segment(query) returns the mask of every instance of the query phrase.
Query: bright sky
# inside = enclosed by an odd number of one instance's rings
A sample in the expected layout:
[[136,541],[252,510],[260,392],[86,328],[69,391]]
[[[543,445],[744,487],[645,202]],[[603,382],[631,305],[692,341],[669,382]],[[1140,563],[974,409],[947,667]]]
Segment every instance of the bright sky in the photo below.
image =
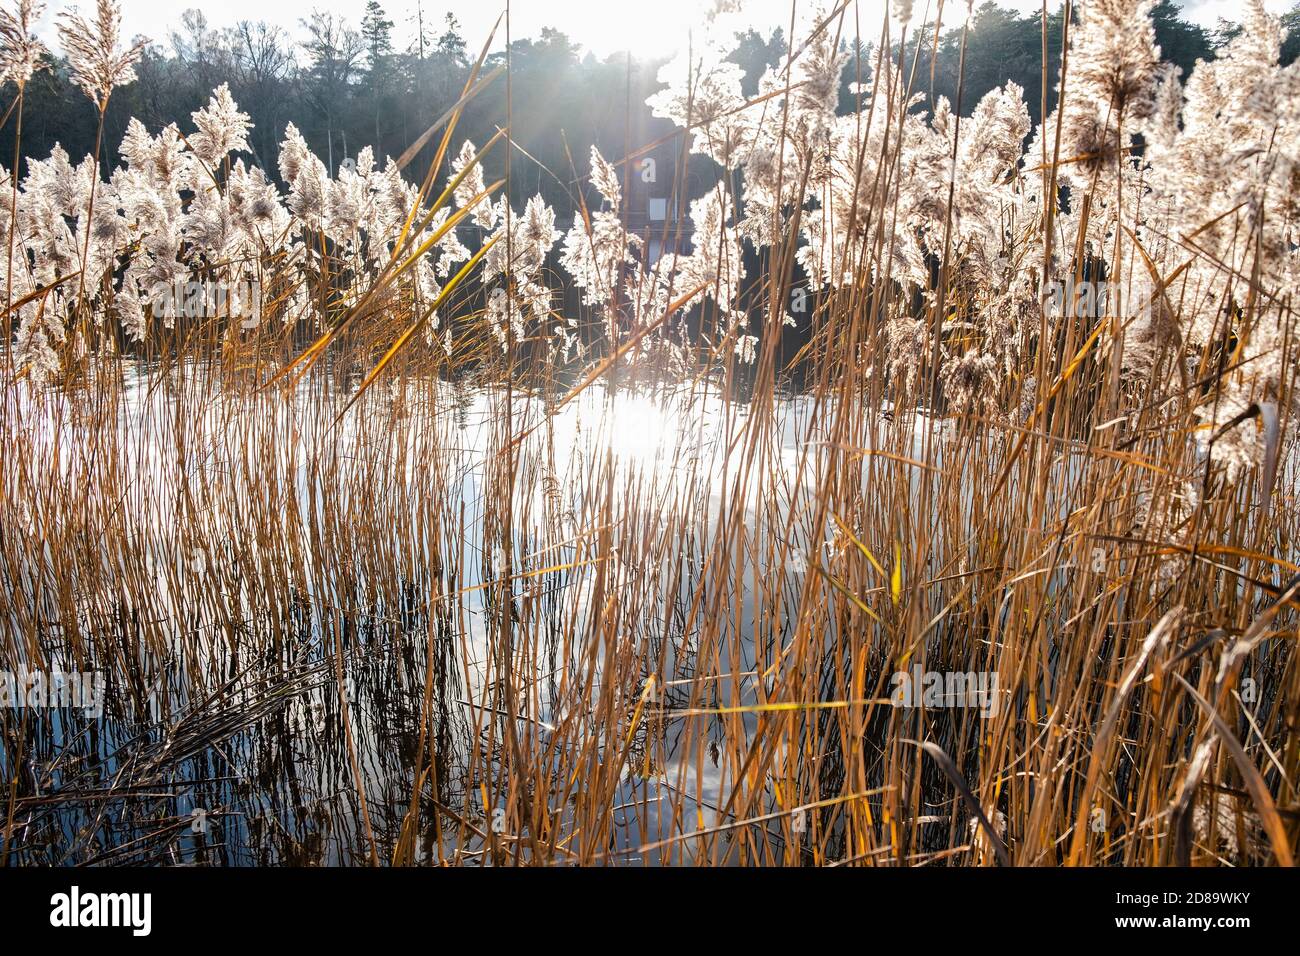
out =
[[[518,37],[536,36],[544,26],[554,26],[600,57],[628,49],[644,55],[663,55],[685,44],[688,29],[711,0],[513,0],[511,7],[511,36]],[[143,34],[164,43],[187,6],[202,8],[213,28],[227,27],[241,20],[267,20],[300,35],[298,21],[314,9],[327,10],[346,16],[353,25],[359,23],[366,0],[282,0],[269,4],[263,0],[122,0],[126,35]],[[460,4],[446,0],[421,0],[427,30],[436,35],[448,10],[455,12],[471,50],[480,46],[505,5],[497,0],[472,0]],[[1240,17],[1241,0],[1178,0],[1191,20],[1212,27],[1220,16]],[[741,0],[746,23],[788,25],[791,0]],[[415,32],[417,0],[380,0],[396,25],[397,45],[403,48]],[[875,35],[886,0],[858,0],[859,18],[863,35]],[[961,0],[945,2],[945,23],[959,23],[966,10]],[[1041,0],[1001,0],[1001,5],[1025,12],[1040,9]],[[1276,14],[1289,9],[1296,0],[1265,0],[1265,7]],[[50,0],[46,21],[68,4]],[[798,10],[810,12],[816,4],[811,0],[798,0]],[[89,12],[94,0],[80,0],[83,11]],[[927,0],[915,0],[919,16]],[[503,27],[496,46],[505,41]],[[47,24],[41,35],[52,33]],[[930,0],[932,10],[938,0]]]

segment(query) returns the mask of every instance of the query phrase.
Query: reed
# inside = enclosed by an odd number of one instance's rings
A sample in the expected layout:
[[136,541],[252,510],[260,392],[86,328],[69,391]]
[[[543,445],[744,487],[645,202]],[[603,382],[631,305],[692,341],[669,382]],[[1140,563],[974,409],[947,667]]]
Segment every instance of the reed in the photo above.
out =
[[[1298,69],[1278,69],[1278,24],[1253,2],[1245,33],[1183,82],[1159,66],[1145,1],[1093,0],[1069,28],[1056,111],[1035,132],[1017,88],[921,113],[915,64],[934,34],[911,22],[910,4],[866,38],[850,4],[827,8],[792,33],[789,54],[750,101],[707,39],[666,69],[651,107],[681,126],[683,197],[689,163],[721,171],[659,260],[627,226],[621,162],[593,153],[573,229],[562,236],[540,198],[514,211],[485,171],[512,139],[455,146],[456,105],[425,136],[441,145],[419,186],[368,158],[333,178],[292,131],[279,158],[287,193],[236,158],[248,120],[221,89],[190,132],[132,129],[111,179],[57,154],[9,183],[9,344],[0,420],[0,657],[6,670],[102,674],[102,710],[0,706],[4,863],[927,865],[1291,865],[1300,832],[1294,398]],[[146,292],[172,280],[257,285],[257,322],[235,307],[168,318]],[[497,78],[476,68],[463,97],[498,95]],[[844,74],[862,78],[853,112],[837,111]],[[582,304],[562,313],[552,293],[568,289]],[[481,227],[473,249],[455,225]]]

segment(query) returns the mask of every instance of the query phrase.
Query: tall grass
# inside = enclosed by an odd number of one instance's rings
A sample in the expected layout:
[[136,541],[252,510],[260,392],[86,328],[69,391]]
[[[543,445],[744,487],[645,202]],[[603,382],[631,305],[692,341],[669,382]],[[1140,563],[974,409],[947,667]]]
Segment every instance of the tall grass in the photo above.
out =
[[[1030,145],[1014,89],[925,118],[909,106],[924,29],[886,23],[870,64],[845,55],[855,19],[840,7],[817,14],[754,101],[736,102],[729,71],[695,49],[654,105],[684,126],[683,153],[726,170],[694,207],[690,252],[650,263],[625,228],[618,165],[591,157],[599,209],[584,203],[557,270],[547,209],[493,206],[473,147],[451,165],[455,109],[438,128],[438,160],[385,237],[367,225],[348,241],[297,185],[276,242],[240,247],[262,273],[263,313],[290,319],[243,329],[228,314],[167,328],[150,314],[135,345],[111,323],[122,275],[86,276],[101,235],[82,222],[81,295],[45,275],[29,217],[9,216],[26,265],[9,310],[64,307],[59,324],[86,317],[83,346],[48,359],[46,385],[31,372],[32,335],[58,338],[43,311],[15,330],[3,400],[1,653],[8,668],[102,670],[108,681],[102,720],[63,710],[3,709],[4,861],[437,864],[1131,865],[1292,863],[1297,841],[1296,502],[1292,409],[1295,247],[1293,116],[1271,113],[1264,147],[1234,157],[1245,198],[1228,206],[1201,139],[1219,119],[1244,142],[1267,125],[1260,102],[1206,104],[1249,70],[1285,91],[1298,74],[1270,67],[1262,10],[1226,61],[1175,90],[1143,47],[1144,6],[1116,1],[1087,8],[1056,80],[1062,99]],[[897,707],[895,674],[915,671],[996,674],[995,697],[980,708],[932,698]],[[1117,293],[1084,309],[1052,308],[1048,288],[1104,275]],[[487,252],[434,251],[459,213],[484,216]],[[433,254],[471,265],[456,296],[420,286]],[[537,303],[549,283],[572,283],[584,296],[575,316]],[[833,115],[842,71],[867,79],[854,115]],[[810,307],[791,315],[803,344],[787,364],[781,342],[794,286]],[[762,268],[742,309],[743,242],[761,250]],[[290,142],[292,182],[311,161]],[[218,198],[237,175],[211,168]]]

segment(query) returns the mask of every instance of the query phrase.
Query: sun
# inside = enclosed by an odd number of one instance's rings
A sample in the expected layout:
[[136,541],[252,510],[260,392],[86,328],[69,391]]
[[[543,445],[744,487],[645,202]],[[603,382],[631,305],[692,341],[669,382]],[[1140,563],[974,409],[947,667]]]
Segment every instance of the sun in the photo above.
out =
[[[558,28],[587,51],[601,59],[627,52],[640,59],[666,59],[687,48],[693,37],[697,43],[704,32],[706,12],[711,5],[709,0],[568,0],[559,6],[552,0],[511,0],[511,32],[520,36],[535,35],[546,26]],[[789,15],[789,0],[745,0],[743,18],[745,25],[760,29],[781,24]],[[726,24],[742,20],[739,14],[727,14],[717,24],[728,37],[733,30]]]
[[578,0],[567,5],[567,32],[595,56],[603,58],[619,53],[629,52],[636,57],[645,59],[666,58],[687,45],[689,30],[701,16],[701,4],[694,0]]

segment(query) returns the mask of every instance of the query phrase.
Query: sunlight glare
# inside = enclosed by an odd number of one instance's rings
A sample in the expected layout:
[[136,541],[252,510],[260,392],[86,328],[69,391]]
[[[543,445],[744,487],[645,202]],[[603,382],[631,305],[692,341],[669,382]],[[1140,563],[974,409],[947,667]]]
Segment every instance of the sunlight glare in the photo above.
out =
[[620,394],[607,414],[605,425],[611,451],[620,461],[649,469],[658,464],[671,465],[683,425],[681,414],[655,397],[644,395]]

